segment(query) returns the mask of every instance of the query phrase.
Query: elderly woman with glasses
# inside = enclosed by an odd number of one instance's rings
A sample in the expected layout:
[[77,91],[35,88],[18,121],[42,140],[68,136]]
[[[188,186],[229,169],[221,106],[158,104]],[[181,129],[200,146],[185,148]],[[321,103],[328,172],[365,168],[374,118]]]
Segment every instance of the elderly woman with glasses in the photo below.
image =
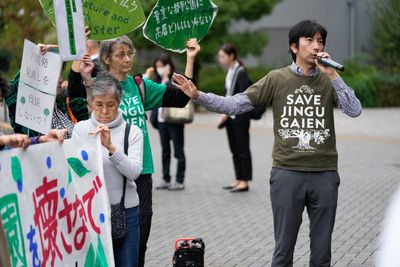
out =
[[[125,199],[124,203],[128,229],[128,235],[121,241],[113,242],[114,257],[116,266],[133,267],[138,266],[139,235],[140,231],[139,222],[139,197],[137,193],[135,181],[142,172],[143,144],[143,136],[141,131],[137,126],[127,125],[122,116],[122,112],[118,108],[121,102],[122,96],[122,91],[118,82],[115,78],[106,73],[100,73],[97,78],[90,87],[88,100],[93,109],[90,119],[76,124],[73,131],[73,138],[90,134],[100,134],[100,138],[102,146],[103,166],[105,180],[111,205],[120,203],[123,192],[125,176],[127,180],[125,191]],[[128,138],[128,144],[127,155],[124,153],[125,127],[130,127],[130,132]]]
[[[141,226],[139,256],[139,266],[144,266],[144,261],[147,241],[150,233],[152,214],[152,174],[154,170],[150,144],[146,122],[146,116],[145,111],[154,109],[160,107],[184,107],[191,99],[171,84],[158,84],[150,80],[133,77],[129,74],[132,68],[135,52],[132,41],[126,36],[122,36],[117,38],[100,42],[100,48],[99,59],[102,66],[109,73],[118,80],[122,88],[122,97],[119,108],[125,121],[132,125],[138,126],[142,131],[144,139],[143,164],[143,169],[141,174],[136,181],[140,202],[140,222]],[[194,38],[187,42],[187,56],[185,76],[189,78],[193,78],[193,67],[195,58],[200,50],[200,46]],[[81,63],[80,70],[84,85],[88,88],[93,81],[91,74],[93,66],[89,55],[85,55]],[[80,97],[85,96],[85,89],[80,89],[80,92],[72,91],[69,92],[71,96]]]

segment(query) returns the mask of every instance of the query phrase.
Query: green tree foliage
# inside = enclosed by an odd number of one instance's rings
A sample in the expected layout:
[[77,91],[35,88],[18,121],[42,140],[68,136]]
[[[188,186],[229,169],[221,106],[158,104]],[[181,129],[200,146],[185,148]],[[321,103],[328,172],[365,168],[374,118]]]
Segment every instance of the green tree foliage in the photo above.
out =
[[392,73],[400,73],[400,26],[400,0],[387,0],[385,1],[377,1],[375,8],[375,16],[376,21],[375,26],[375,31],[373,37],[373,42],[375,46],[374,57],[376,61],[385,71]]
[[[263,32],[247,32],[233,33],[229,31],[231,23],[238,20],[243,19],[247,21],[254,21],[258,19],[262,16],[271,13],[273,6],[280,0],[249,0],[243,1],[233,0],[212,0],[218,7],[218,14],[207,36],[201,41],[202,50],[199,59],[205,62],[214,62],[216,53],[221,45],[226,42],[231,42],[237,46],[239,54],[243,56],[248,53],[260,54],[267,41],[267,35]],[[141,29],[129,34],[137,48],[142,49],[154,49],[155,45],[143,37]],[[156,0],[141,1],[146,17],[150,14],[152,8],[158,2]]]
[[[0,55],[2,59],[11,60],[10,70],[7,71],[11,75],[18,69],[21,61],[23,48],[23,40],[26,38],[36,43],[42,42],[51,43],[56,42],[56,32],[55,27],[51,25],[50,21],[46,16],[38,0],[4,0],[0,2],[0,28],[1,32],[0,39]],[[239,1],[216,0],[212,1],[218,6],[218,14],[207,36],[203,39],[201,56],[199,60],[205,62],[214,62],[218,48],[225,42],[232,42],[237,46],[239,54],[243,56],[248,53],[259,54],[267,42],[267,38],[265,32],[247,32],[233,33],[229,31],[232,22],[242,19],[249,21],[253,21],[259,19],[262,15],[269,14],[275,4],[278,0],[253,0]],[[139,51],[143,49],[153,49],[157,48],[153,43],[143,37],[142,28],[140,28],[129,34]],[[147,17],[157,2],[157,0],[140,1]]]
[[[55,29],[47,18],[40,5],[39,1],[35,0],[4,0],[0,2],[0,36],[1,58],[4,59],[11,60],[10,69],[7,73],[14,73],[19,67],[21,63],[24,39],[28,39],[36,43],[41,42],[46,42],[48,39],[49,32],[52,32],[54,37],[55,37]],[[54,42],[56,38],[51,39]]]

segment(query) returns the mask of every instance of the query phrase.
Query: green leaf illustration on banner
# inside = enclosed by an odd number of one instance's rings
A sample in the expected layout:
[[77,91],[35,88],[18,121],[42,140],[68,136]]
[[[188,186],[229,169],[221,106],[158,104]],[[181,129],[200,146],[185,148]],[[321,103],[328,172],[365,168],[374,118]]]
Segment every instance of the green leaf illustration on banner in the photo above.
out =
[[94,251],[93,244],[91,243],[85,259],[84,267],[108,267],[107,258],[106,259],[104,248],[99,235],[98,238],[98,245],[97,252]]
[[71,171],[72,170],[68,169],[68,185],[71,184],[72,180],[72,176]]
[[[82,0],[83,10],[86,25],[90,27],[91,31],[90,39],[99,40],[104,40],[121,36],[130,32],[141,26],[145,20],[145,16],[139,0],[115,0],[111,1],[97,0]],[[39,0],[45,13],[55,26],[55,15],[54,11],[53,0]]]
[[79,177],[82,177],[88,173],[90,173],[90,170],[86,169],[84,165],[82,163],[78,158],[72,158],[72,157],[67,159],[69,165],[73,170]]
[[93,267],[95,262],[95,254],[92,243],[91,243],[85,259],[84,267]]
[[107,259],[106,258],[104,249],[100,236],[98,236],[98,248],[97,253],[95,266],[102,267],[108,267]]
[[145,37],[161,47],[173,51],[183,53],[186,49],[186,42],[191,38],[195,38],[199,41],[204,38],[212,24],[217,14],[217,6],[210,0],[195,0],[187,1],[165,0],[159,0],[158,2],[151,12],[144,26],[143,31]]
[[12,158],[11,156],[11,162],[12,176],[14,181],[16,182],[21,181],[22,183],[22,170],[20,161],[18,157],[17,156],[13,156]]

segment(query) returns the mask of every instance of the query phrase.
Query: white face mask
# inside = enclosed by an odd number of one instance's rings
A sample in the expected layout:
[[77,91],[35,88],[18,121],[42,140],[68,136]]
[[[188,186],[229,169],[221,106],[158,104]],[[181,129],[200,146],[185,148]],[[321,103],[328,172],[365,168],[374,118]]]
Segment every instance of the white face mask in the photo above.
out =
[[161,77],[163,77],[164,71],[164,67],[160,67],[162,68],[157,68],[156,70],[158,75]]

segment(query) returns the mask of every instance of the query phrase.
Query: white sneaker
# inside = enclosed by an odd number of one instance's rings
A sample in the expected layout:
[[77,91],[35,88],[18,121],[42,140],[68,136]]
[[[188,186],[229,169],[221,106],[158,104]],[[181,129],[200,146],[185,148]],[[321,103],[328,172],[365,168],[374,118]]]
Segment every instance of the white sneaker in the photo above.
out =
[[177,182],[173,184],[167,189],[171,191],[184,190],[185,187],[183,183],[179,183]]

